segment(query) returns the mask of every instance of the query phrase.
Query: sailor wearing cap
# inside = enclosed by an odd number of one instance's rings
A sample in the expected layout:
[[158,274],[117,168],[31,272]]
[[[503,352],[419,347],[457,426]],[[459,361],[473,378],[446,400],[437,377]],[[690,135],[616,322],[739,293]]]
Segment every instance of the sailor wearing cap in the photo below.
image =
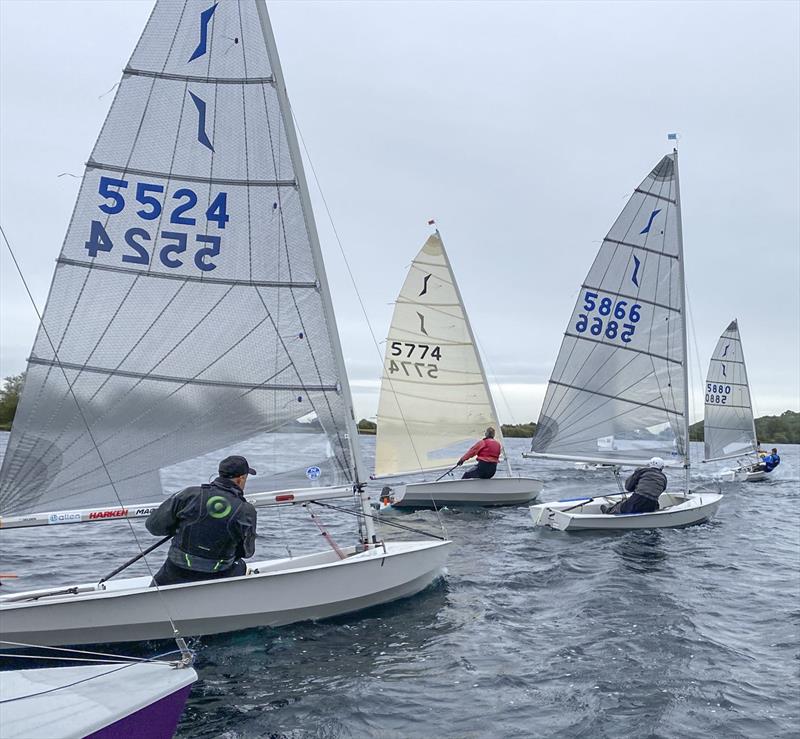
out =
[[186,488],[163,502],[146,520],[146,527],[151,534],[158,536],[173,535],[167,559],[154,577],[154,584],[164,585],[244,575],[247,568],[242,558],[252,557],[255,551],[257,514],[255,507],[244,499],[244,490],[248,476],[257,474],[243,456],[228,456],[219,463],[219,476],[209,484]]

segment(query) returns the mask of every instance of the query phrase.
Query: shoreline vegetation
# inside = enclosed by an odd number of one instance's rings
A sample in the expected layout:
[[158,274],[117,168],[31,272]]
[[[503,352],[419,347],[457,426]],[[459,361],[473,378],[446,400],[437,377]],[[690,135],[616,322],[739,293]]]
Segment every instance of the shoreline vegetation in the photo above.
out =
[[[767,415],[755,419],[756,430],[759,443],[763,445],[772,444],[800,444],[800,412],[788,410],[779,415]],[[0,391],[0,430],[6,431],[10,430],[24,382],[24,373],[4,378]],[[504,438],[532,438],[535,432],[537,423],[531,422],[521,424],[502,424],[501,429]],[[377,423],[362,418],[358,423],[359,434],[375,435],[377,431]],[[690,425],[690,441],[703,441],[703,421]]]

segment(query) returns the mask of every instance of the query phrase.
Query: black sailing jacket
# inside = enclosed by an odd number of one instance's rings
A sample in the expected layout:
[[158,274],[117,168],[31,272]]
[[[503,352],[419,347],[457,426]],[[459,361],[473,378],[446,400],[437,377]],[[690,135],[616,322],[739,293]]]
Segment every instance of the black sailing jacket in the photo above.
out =
[[666,475],[659,469],[648,467],[643,467],[635,470],[631,476],[626,479],[625,486],[626,491],[636,493],[652,500],[657,500],[662,492],[666,489],[668,482]]
[[255,551],[257,514],[254,506],[245,500],[242,490],[230,479],[218,477],[211,484],[186,488],[165,501],[146,519],[146,526],[149,532],[158,536],[173,535],[168,557],[176,565],[185,569],[203,572],[219,572],[230,568],[237,558],[252,557]]

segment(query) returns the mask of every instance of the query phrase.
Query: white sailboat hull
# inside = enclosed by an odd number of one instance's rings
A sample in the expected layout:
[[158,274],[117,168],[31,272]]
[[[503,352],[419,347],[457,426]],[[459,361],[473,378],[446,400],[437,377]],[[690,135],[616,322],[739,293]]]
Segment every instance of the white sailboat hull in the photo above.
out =
[[[610,495],[602,497],[566,500],[531,506],[530,511],[535,525],[560,530],[623,530],[683,527],[701,523],[710,519],[716,511],[723,496],[717,493],[662,493],[659,501],[660,509],[651,513],[615,515],[602,514],[600,505],[614,503],[622,499],[622,495]],[[585,504],[581,505],[581,500],[586,500]]]
[[443,574],[450,541],[390,542],[365,552],[356,553],[354,548],[345,549],[346,558],[341,560],[333,550],[294,558],[250,563],[250,574],[240,577],[168,586],[158,589],[149,586],[149,576],[107,582],[107,589],[22,601],[19,594],[0,598],[0,623],[3,640],[49,645],[103,643],[172,638],[172,628],[164,617],[165,610],[170,614],[182,636],[214,634],[264,626],[271,627],[341,615],[413,595],[427,587]]
[[720,475],[720,479],[727,482],[758,482],[767,480],[769,473],[762,469],[754,469],[750,467],[740,467],[738,468],[723,471]]
[[506,478],[445,480],[434,482],[411,483],[393,487],[392,508],[427,508],[449,506],[503,506],[524,505],[536,500],[543,487],[543,482],[534,478],[512,477]]

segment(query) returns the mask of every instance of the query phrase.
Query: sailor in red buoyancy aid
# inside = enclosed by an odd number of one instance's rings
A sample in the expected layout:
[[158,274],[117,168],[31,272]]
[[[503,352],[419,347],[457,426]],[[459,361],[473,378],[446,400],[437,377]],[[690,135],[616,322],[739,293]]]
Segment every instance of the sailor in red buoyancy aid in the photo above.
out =
[[494,427],[487,427],[484,438],[471,447],[459,460],[457,464],[459,466],[473,457],[477,457],[477,465],[469,469],[463,474],[462,479],[478,478],[483,479],[489,479],[494,476],[503,447],[495,439],[495,431]]

